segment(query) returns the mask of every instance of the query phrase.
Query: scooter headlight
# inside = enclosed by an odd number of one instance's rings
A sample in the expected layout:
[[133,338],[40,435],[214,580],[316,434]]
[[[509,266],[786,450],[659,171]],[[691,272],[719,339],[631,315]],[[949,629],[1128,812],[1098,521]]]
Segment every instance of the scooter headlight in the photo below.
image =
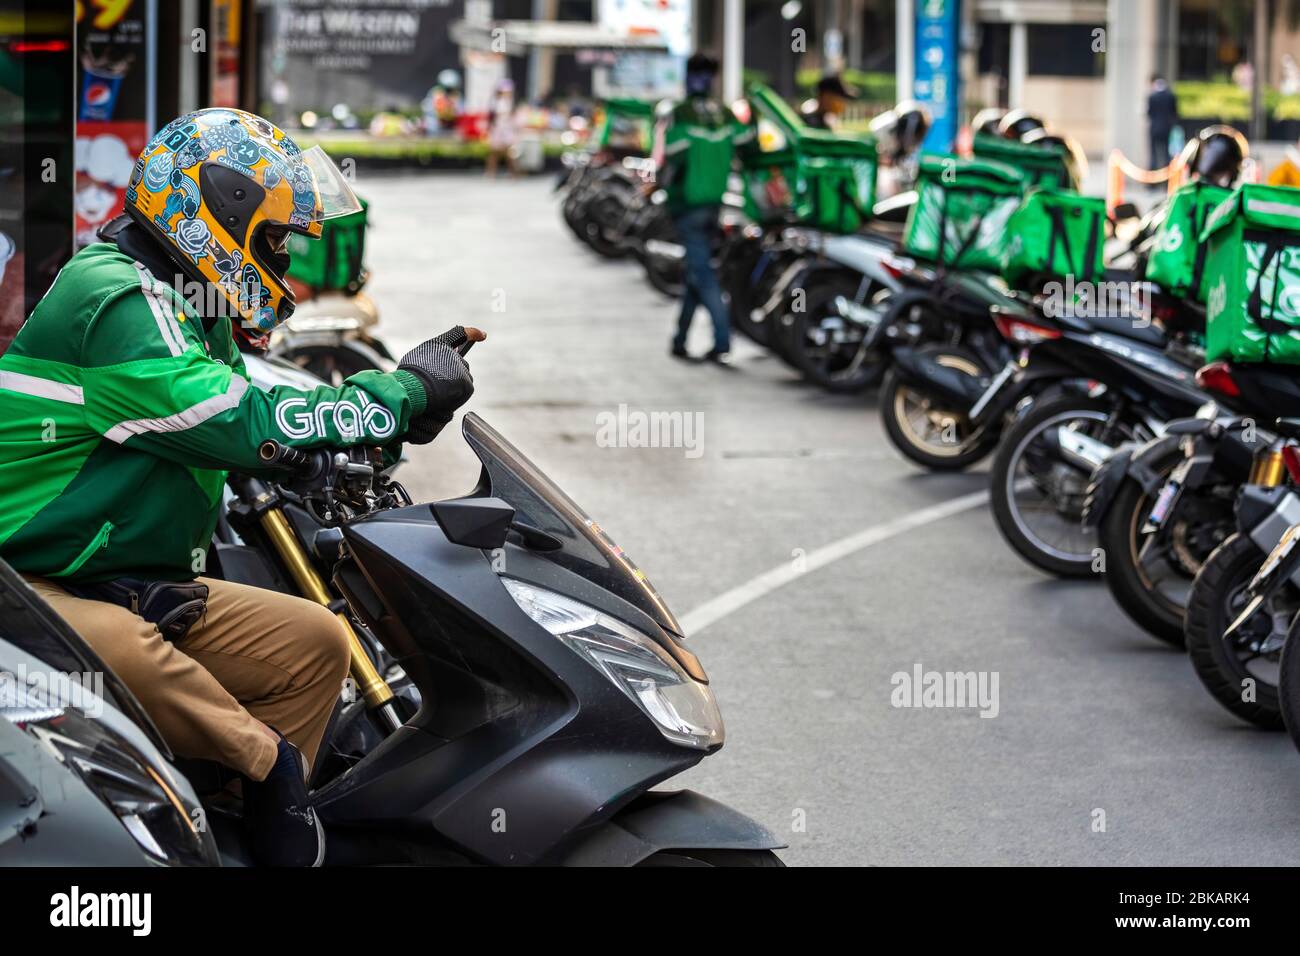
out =
[[673,743],[705,750],[720,746],[725,738],[721,716],[710,688],[690,677],[675,659],[652,638],[596,609],[563,595],[509,578],[501,580],[519,607],[531,618],[594,667],[624,693],[654,722],[662,734]]
[[111,810],[131,836],[153,862],[165,865],[215,865],[218,861],[215,846],[196,823],[197,807],[189,806],[168,783],[165,776],[150,765],[148,758],[108,725],[20,686],[17,699],[0,705],[0,716],[31,734],[79,778]]

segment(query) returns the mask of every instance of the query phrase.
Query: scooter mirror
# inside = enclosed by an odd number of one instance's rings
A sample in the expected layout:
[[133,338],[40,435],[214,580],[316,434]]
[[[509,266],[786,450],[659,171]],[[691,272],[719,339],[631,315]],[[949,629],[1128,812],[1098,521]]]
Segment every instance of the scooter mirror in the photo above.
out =
[[514,508],[502,499],[493,497],[472,497],[435,502],[430,505],[433,515],[447,538],[453,543],[478,549],[493,550],[504,546],[515,512]]

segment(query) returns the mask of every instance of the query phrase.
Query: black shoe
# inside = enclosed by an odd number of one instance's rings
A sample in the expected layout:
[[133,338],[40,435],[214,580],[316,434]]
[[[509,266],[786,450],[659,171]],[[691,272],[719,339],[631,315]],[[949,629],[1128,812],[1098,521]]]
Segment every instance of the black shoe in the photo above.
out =
[[670,349],[670,355],[676,358],[689,360],[690,356],[685,347],[673,344]]
[[245,778],[243,784],[244,818],[248,828],[252,853],[258,863],[265,866],[292,867],[315,867],[321,865],[325,852],[325,834],[314,809],[310,804],[306,784],[307,763],[301,753],[281,735],[276,763],[264,781],[258,782]]
[[705,360],[721,366],[730,368],[734,367],[733,360],[730,351],[722,351],[712,350],[704,356]]

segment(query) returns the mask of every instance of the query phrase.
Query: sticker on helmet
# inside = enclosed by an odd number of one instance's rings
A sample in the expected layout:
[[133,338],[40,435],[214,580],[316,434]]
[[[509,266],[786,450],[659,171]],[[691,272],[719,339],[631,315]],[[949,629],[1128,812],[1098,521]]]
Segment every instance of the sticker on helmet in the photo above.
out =
[[161,152],[154,155],[147,163],[144,170],[144,184],[146,189],[151,192],[159,192],[168,184],[173,172],[173,154],[169,152]]
[[208,225],[203,220],[195,218],[179,220],[172,235],[173,240],[178,248],[196,261],[207,253],[206,247],[211,235]]

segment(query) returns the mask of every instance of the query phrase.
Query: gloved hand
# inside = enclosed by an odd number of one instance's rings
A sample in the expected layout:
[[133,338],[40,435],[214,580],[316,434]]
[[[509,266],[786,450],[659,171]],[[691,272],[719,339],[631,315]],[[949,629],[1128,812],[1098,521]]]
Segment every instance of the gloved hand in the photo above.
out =
[[[455,410],[464,404],[473,394],[473,380],[466,362],[456,349],[471,339],[463,326],[457,326],[416,347],[404,355],[398,363],[398,372],[405,372],[417,379],[424,392],[425,404],[424,410],[410,422],[405,440],[415,444],[430,443],[450,421]],[[477,333],[476,340],[483,333]]]

